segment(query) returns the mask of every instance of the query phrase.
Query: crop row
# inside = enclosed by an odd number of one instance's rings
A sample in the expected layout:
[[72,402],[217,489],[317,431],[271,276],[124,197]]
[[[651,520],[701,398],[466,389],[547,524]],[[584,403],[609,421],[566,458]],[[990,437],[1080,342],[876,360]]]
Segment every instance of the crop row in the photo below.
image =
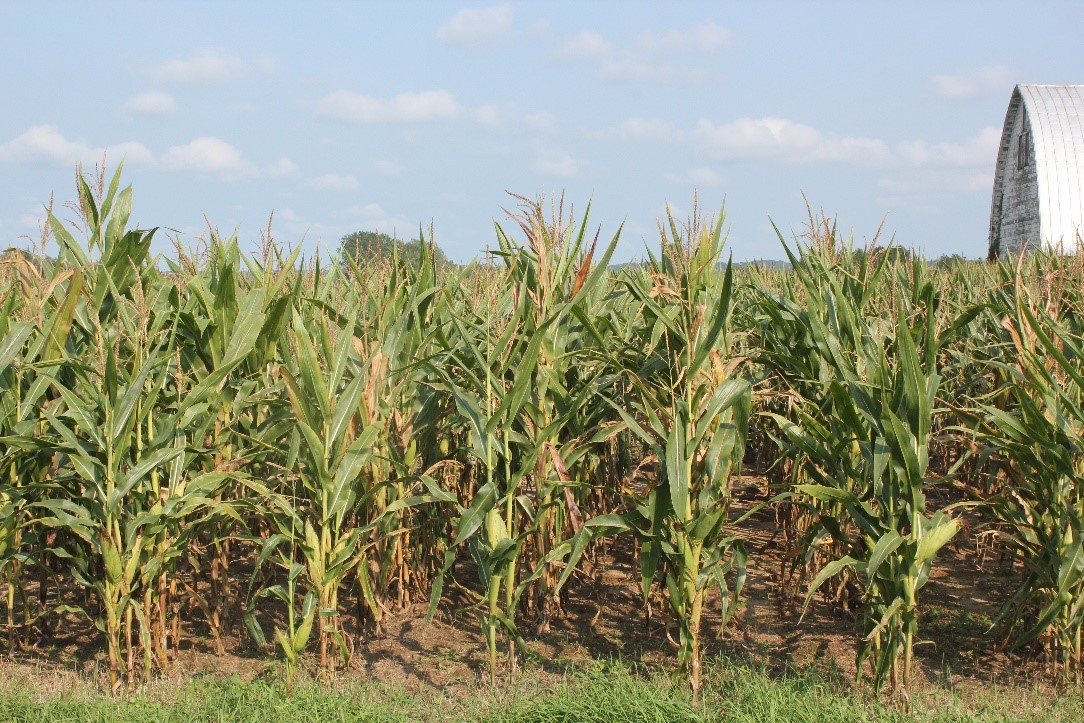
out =
[[[484,262],[463,269],[396,257],[320,265],[268,242],[255,258],[213,233],[207,245],[166,260],[150,253],[155,231],[128,228],[133,190],[120,188],[120,171],[107,182],[78,176],[79,217],[74,224],[48,218],[57,259],[9,252],[0,268],[0,576],[6,589],[6,634],[11,649],[27,643],[59,616],[83,615],[101,631],[114,689],[167,669],[180,641],[182,608],[199,609],[217,646],[241,623],[258,646],[274,640],[290,677],[307,650],[329,671],[347,661],[363,631],[379,628],[387,612],[428,597],[432,615],[450,582],[473,600],[494,677],[503,654],[513,666],[528,623],[543,631],[564,613],[562,604],[605,538],[632,537],[644,600],[662,599],[679,633],[678,670],[698,690],[705,601],[718,595],[724,625],[739,608],[749,557],[740,534],[745,517],[766,504],[776,507],[803,575],[807,602],[829,580],[857,606],[859,670],[903,693],[910,683],[922,592],[945,544],[961,533],[962,509],[970,507],[1017,564],[1004,628],[1016,646],[1039,647],[1059,672],[1080,675],[1084,612],[1084,353],[1084,275],[1076,259],[1036,256],[1012,265],[955,264],[939,269],[891,249],[853,248],[827,223],[811,222],[808,237],[782,246],[791,268],[734,268],[724,261],[723,215],[661,222],[659,245],[640,266],[609,267],[618,235],[607,241],[562,207],[522,198],[512,234],[496,226],[497,247]],[[739,516],[731,507],[743,463],[773,481],[759,505]]]

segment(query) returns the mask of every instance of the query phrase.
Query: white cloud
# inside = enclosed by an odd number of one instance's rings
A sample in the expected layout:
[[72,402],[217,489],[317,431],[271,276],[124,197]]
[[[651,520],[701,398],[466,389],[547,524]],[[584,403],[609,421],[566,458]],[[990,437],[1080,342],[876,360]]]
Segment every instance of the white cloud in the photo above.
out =
[[947,200],[950,206],[953,199],[963,194],[977,194],[988,199],[993,185],[993,170],[986,171],[959,169],[911,169],[899,175],[878,179],[877,186],[883,193],[873,200],[879,205],[905,208],[911,211],[919,211],[927,213],[937,213],[943,211]]
[[504,125],[506,119],[505,114],[502,110],[495,105],[491,104],[487,104],[474,109],[473,113],[474,119],[481,124],[493,127],[499,127]]
[[131,98],[125,103],[124,112],[128,115],[138,115],[157,116],[173,114],[176,110],[177,106],[172,95],[161,91],[147,91]]
[[416,93],[406,92],[387,99],[383,99],[345,90],[339,90],[329,94],[317,102],[315,115],[361,124],[392,123],[414,123],[454,119],[461,114],[462,108],[453,94],[445,90],[432,90]]
[[637,42],[638,49],[649,52],[688,52],[711,53],[732,45],[732,35],[726,27],[713,22],[704,22],[688,30],[646,31]]
[[173,59],[147,69],[144,73],[152,80],[160,83],[180,85],[199,85],[228,79],[241,75],[246,69],[246,63],[238,56],[220,49],[204,49],[196,52],[194,56],[184,59]]
[[149,165],[169,171],[187,171],[213,174],[229,179],[266,177],[278,178],[296,175],[300,171],[294,162],[284,157],[262,169],[245,160],[239,150],[221,139],[210,137],[198,138],[187,144],[174,146],[166,150],[157,161],[151,151],[141,142],[127,141],[103,147],[90,147],[86,142],[69,140],[54,125],[34,126],[14,139],[0,145],[0,162],[15,163],[47,162],[62,165],[73,165],[77,163],[99,163],[104,156],[111,164],[123,160],[128,164]]
[[894,175],[878,179],[877,186],[884,194],[875,199],[876,203],[886,206],[896,206],[926,212],[941,212],[945,199],[962,194],[980,194],[988,197],[993,185],[993,167],[1000,141],[1000,130],[987,126],[969,140],[959,143],[932,143],[922,140],[897,143],[898,169]]
[[1001,93],[1007,97],[1014,85],[1012,72],[1005,65],[994,65],[966,70],[955,74],[934,76],[933,83],[936,91],[941,97],[951,100],[968,100],[991,94]]
[[437,30],[436,37],[441,41],[471,49],[484,49],[496,46],[505,38],[511,26],[511,8],[504,4],[483,8],[471,8],[461,10]]
[[583,31],[577,35],[566,40],[555,53],[555,57],[562,59],[603,58],[610,56],[614,50],[614,46],[599,34],[589,31]]
[[952,170],[950,171],[932,171],[914,173],[906,177],[887,177],[879,179],[877,185],[880,189],[894,193],[925,196],[951,192],[989,192],[993,185],[993,171],[960,171]]
[[300,170],[298,166],[292,161],[286,157],[282,157],[277,161],[266,168],[264,174],[271,178],[277,178],[290,177],[299,174]]
[[[47,211],[44,203],[25,207],[26,210],[18,216],[17,222],[18,226],[22,228],[36,231],[41,232],[47,224]],[[27,239],[32,238],[25,234],[22,238]]]
[[389,215],[379,203],[369,202],[370,203],[352,205],[345,210],[346,214],[357,218],[353,230],[373,230],[401,238],[409,238],[416,234],[418,222],[409,220],[401,216]]
[[794,164],[823,163],[839,163],[867,167],[889,165],[893,159],[892,151],[884,141],[872,138],[856,137],[839,137],[827,135],[810,126],[781,118],[768,117],[759,119],[741,118],[729,123],[717,124],[702,119],[697,124],[696,135],[711,155],[718,158],[755,159]]
[[568,178],[577,175],[579,170],[577,162],[566,151],[559,149],[552,149],[543,147],[537,152],[535,160],[531,167],[535,171],[542,174]]
[[914,165],[937,165],[960,166],[988,165],[992,167],[996,159],[1001,137],[1001,129],[989,126],[984,128],[973,138],[963,143],[940,143],[932,144],[922,140],[904,142],[899,144],[898,151],[902,159]]
[[366,217],[380,217],[386,215],[384,209],[378,204],[374,202],[364,204],[358,204],[350,206],[346,210],[347,214]]
[[679,173],[668,172],[664,174],[664,180],[669,182],[695,186],[715,186],[721,184],[723,180],[722,176],[712,169],[704,167],[691,169],[685,172]]
[[77,163],[93,163],[101,161],[104,156],[112,162],[123,160],[130,164],[145,164],[153,161],[153,154],[140,142],[128,141],[104,147],[92,147],[82,141],[68,140],[55,125],[39,125],[30,128],[15,138],[0,145],[0,163],[26,163],[45,162],[63,165],[73,165]]
[[552,115],[548,113],[543,113],[522,115],[513,104],[485,104],[472,109],[470,113],[474,121],[482,125],[497,129],[505,129],[518,125],[522,125],[533,130],[545,132],[552,132],[556,126]]
[[223,140],[213,137],[200,137],[185,145],[173,146],[163,153],[161,159],[162,168],[172,171],[186,171],[211,174],[232,180],[259,175],[257,169],[242,157],[240,150]]
[[538,113],[528,114],[523,117],[523,122],[531,129],[539,132],[548,133],[552,133],[556,131],[557,125],[556,119],[552,113],[546,112],[540,112]]
[[709,69],[672,60],[677,55],[709,54],[733,45],[729,29],[716,23],[706,22],[684,30],[646,31],[633,43],[618,47],[594,31],[582,31],[577,35],[567,39],[552,53],[552,57],[561,60],[583,60],[597,63],[596,72],[599,78],[610,81],[655,82],[703,82],[713,75]]
[[141,165],[151,163],[154,159],[150,150],[143,144],[137,141],[129,141],[115,144],[104,149],[91,149],[86,160],[99,160],[103,154],[107,157],[117,161],[124,160],[126,164]]
[[776,117],[757,118],[742,118],[719,124],[701,118],[691,137],[713,157],[725,159],[743,159],[767,161],[789,164],[812,164],[835,163],[861,167],[921,168],[926,167],[991,168],[996,157],[1002,131],[989,125],[964,142],[932,142],[922,139],[901,141],[890,144],[879,138],[831,135],[803,123]]
[[349,175],[342,175],[331,173],[308,179],[304,184],[311,188],[326,190],[354,190],[359,188],[360,184],[356,177]]
[[393,176],[401,174],[402,170],[401,165],[393,161],[384,159],[386,160],[377,160],[372,163],[372,168],[379,173],[386,175]]
[[288,233],[299,235],[305,239],[314,243],[319,247],[325,247],[333,250],[338,247],[337,240],[344,234],[349,232],[346,226],[312,222],[304,218],[291,208],[287,207],[276,211],[275,220],[282,223]]
[[677,140],[682,136],[681,132],[669,122],[659,119],[633,117],[628,119],[617,125],[602,131],[599,135],[600,137],[626,141],[656,141]]
[[702,82],[708,79],[710,75],[706,70],[688,65],[679,65],[660,61],[633,53],[624,53],[604,60],[598,70],[598,77],[606,81],[633,82],[651,82],[666,83],[678,81],[689,82]]

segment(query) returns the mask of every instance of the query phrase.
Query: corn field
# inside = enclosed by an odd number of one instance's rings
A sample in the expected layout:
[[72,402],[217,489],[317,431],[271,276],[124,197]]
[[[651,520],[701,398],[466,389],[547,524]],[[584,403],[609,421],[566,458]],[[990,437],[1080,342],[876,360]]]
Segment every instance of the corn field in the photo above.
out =
[[[558,202],[521,198],[508,228],[496,225],[496,248],[483,262],[460,270],[388,258],[328,267],[267,240],[258,256],[242,254],[237,239],[219,237],[167,259],[150,254],[157,231],[129,228],[133,193],[114,176],[77,177],[78,217],[70,223],[50,213],[47,233],[60,250],[55,261],[9,251],[0,267],[0,549],[5,647],[24,651],[56,624],[86,625],[107,652],[109,687],[121,691],[170,668],[195,609],[219,653],[238,634],[284,661],[288,686],[303,656],[330,672],[343,667],[390,614],[420,602],[436,615],[453,585],[477,619],[493,681],[517,665],[529,640],[562,617],[570,589],[598,575],[599,547],[628,539],[646,610],[661,606],[677,631],[675,668],[696,693],[705,646],[704,611],[709,597],[718,602],[723,627],[740,610],[747,570],[758,564],[741,537],[749,515],[774,513],[789,541],[794,596],[854,614],[859,674],[905,698],[911,682],[925,586],[952,540],[982,531],[1010,561],[1011,597],[992,635],[1011,650],[1044,658],[1054,675],[1080,678],[1084,613],[1084,267],[1079,259],[1037,255],[1008,265],[961,263],[942,268],[847,242],[829,222],[812,220],[807,237],[780,244],[792,268],[734,268],[726,260],[723,216],[664,219],[646,264],[610,267],[620,232],[607,238]],[[769,481],[754,507],[735,505],[735,486],[750,471]]]

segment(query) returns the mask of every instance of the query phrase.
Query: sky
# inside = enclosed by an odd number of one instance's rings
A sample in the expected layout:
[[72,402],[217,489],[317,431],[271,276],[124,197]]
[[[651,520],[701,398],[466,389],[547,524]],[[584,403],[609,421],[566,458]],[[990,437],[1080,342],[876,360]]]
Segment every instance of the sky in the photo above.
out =
[[269,227],[276,243],[328,256],[346,233],[370,229],[409,239],[432,224],[436,242],[454,261],[467,262],[496,244],[494,222],[512,232],[506,212],[519,204],[513,196],[560,198],[580,220],[590,203],[589,228],[608,240],[621,230],[614,261],[634,260],[658,245],[657,222],[668,209],[686,219],[696,198],[708,216],[724,209],[729,251],[735,260],[785,258],[773,224],[788,241],[800,236],[808,219],[806,202],[863,245],[876,235],[927,254],[985,257],[994,163],[1008,99],[1016,83],[1084,83],[1084,2],[608,2],[245,2],[0,2],[0,248],[35,245],[50,196],[58,217],[72,221],[76,165],[91,174],[102,161],[110,174],[123,158],[123,181],[134,188],[133,225],[160,228],[153,250],[171,256],[176,242],[191,248],[213,228],[255,253]]

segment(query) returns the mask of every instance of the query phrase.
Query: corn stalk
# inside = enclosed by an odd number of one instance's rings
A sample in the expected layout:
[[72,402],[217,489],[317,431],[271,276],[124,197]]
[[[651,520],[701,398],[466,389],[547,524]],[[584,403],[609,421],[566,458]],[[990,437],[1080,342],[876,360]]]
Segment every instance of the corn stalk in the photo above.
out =
[[1011,342],[1014,358],[996,364],[1002,371],[1014,404],[1007,408],[988,403],[980,405],[983,416],[978,436],[1004,476],[1003,486],[984,499],[985,507],[1006,529],[1001,541],[1023,566],[1024,574],[1015,593],[1003,609],[1000,619],[1008,621],[1014,649],[1040,639],[1046,647],[1053,665],[1065,676],[1080,679],[1082,668],[1082,631],[1084,627],[1084,371],[1080,362],[1084,357],[1079,314],[1062,306],[1055,296],[1042,303],[1033,298],[1017,271],[1015,279],[996,295],[993,305]]
[[853,524],[857,531],[849,553],[825,566],[810,585],[805,604],[825,581],[847,568],[865,578],[862,635],[858,650],[858,672],[870,657],[878,686],[887,678],[893,690],[906,702],[910,685],[919,614],[919,592],[929,579],[935,554],[958,532],[958,524],[945,509],[928,515],[924,488],[927,483],[928,448],[935,412],[935,400],[940,379],[937,373],[938,350],[954,326],[937,336],[935,290],[923,277],[920,262],[898,276],[894,294],[894,319],[881,322],[858,313],[854,303],[863,296],[840,262],[810,251],[796,256],[787,249],[804,288],[808,311],[797,318],[831,372],[817,397],[802,401],[794,421],[771,414],[802,461],[813,483],[797,485],[796,492],[819,502],[839,504],[844,514],[841,518],[822,514],[818,522],[833,535],[843,535],[844,524]]

